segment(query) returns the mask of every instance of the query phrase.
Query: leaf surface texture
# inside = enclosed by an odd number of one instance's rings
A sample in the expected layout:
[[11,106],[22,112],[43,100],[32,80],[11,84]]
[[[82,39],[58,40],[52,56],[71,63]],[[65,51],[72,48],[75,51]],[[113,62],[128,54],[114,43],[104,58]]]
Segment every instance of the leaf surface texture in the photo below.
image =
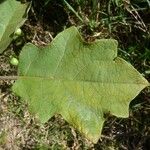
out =
[[88,43],[83,40],[75,27],[72,27],[62,32],[55,38],[51,44],[44,48],[39,48],[31,44],[27,44],[23,49],[20,55],[19,72],[18,70],[19,78],[13,86],[13,91],[24,99],[28,101],[29,107],[32,112],[37,115],[42,122],[45,122],[56,114],[61,114],[64,119],[84,134],[87,138],[96,143],[100,137],[104,121],[105,121],[104,114],[109,112],[113,115],[120,117],[128,117],[129,113],[129,103],[142,89],[149,85],[148,81],[130,64],[117,56],[117,42],[112,39],[103,39],[90,43]]

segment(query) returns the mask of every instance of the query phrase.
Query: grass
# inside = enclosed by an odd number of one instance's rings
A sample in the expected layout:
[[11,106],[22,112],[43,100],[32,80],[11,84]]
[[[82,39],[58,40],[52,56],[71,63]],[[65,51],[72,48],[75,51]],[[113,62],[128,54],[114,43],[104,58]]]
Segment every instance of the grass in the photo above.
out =
[[[72,25],[77,26],[83,36],[87,41],[91,41],[102,38],[113,38],[118,40],[119,44],[119,55],[136,67],[150,82],[149,70],[150,72],[150,21],[149,17],[150,13],[150,9],[149,0],[131,0],[130,3],[125,3],[121,0],[91,0],[87,1],[83,0],[54,0],[56,1],[48,0],[33,0],[32,7],[29,13],[29,18],[22,28],[24,35],[19,39],[14,40],[6,51],[0,57],[0,75],[17,75],[17,68],[9,64],[10,56],[18,56],[23,45],[28,42],[31,42],[39,46],[45,46],[62,30]],[[125,119],[117,118],[113,116],[108,116],[103,129],[102,137],[96,145],[87,140],[79,133],[74,129],[58,115],[50,119],[46,124],[42,125],[29,113],[27,104],[12,94],[11,89],[12,81],[0,81],[0,91],[1,89],[0,99],[0,149],[37,149],[44,150],[48,149],[57,150],[65,150],[69,149],[76,150],[92,150],[90,149],[97,150],[148,150],[150,146],[150,134],[149,125],[150,121],[149,117],[150,113],[150,88],[143,90],[140,95],[133,100],[130,105],[130,117]]]

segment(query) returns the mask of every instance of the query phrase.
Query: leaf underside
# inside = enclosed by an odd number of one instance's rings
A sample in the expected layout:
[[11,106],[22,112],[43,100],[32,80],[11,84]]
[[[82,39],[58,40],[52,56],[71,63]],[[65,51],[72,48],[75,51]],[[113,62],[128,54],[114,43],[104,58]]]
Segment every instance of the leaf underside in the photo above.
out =
[[1,53],[5,50],[12,40],[12,35],[16,28],[22,25],[25,20],[25,13],[28,6],[27,4],[22,4],[19,2],[15,0],[5,0],[0,3],[0,53]]
[[42,122],[45,122],[56,114],[61,114],[64,119],[76,128],[95,144],[100,137],[104,121],[104,114],[109,112],[113,115],[120,117],[128,117],[129,113],[128,110],[130,101],[144,88],[150,84],[143,78],[136,69],[134,69],[131,65],[121,58],[117,57],[117,42],[112,39],[104,39],[98,40],[92,43],[87,43],[83,40],[75,27],[67,29],[58,35],[49,46],[41,49],[31,44],[26,44],[20,55],[19,72],[18,70],[19,78],[15,83],[12,90],[28,102],[31,112],[37,115]]

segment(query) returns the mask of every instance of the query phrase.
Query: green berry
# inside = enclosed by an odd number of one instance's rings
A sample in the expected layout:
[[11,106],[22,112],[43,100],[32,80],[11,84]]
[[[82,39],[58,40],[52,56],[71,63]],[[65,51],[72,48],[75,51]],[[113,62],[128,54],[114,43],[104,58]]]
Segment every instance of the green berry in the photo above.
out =
[[19,65],[17,64],[19,63],[17,58],[13,57],[12,57],[10,61],[11,64],[15,66]]
[[19,27],[15,32],[14,34],[17,36],[21,36],[22,32],[22,31]]

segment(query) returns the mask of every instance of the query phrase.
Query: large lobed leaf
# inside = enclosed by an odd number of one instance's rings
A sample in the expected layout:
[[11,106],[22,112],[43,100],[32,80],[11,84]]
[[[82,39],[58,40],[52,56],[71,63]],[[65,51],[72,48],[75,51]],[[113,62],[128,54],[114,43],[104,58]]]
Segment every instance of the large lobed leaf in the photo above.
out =
[[129,113],[128,110],[130,101],[144,88],[150,84],[143,78],[136,69],[134,69],[131,65],[121,58],[117,57],[117,42],[112,39],[106,39],[98,40],[92,43],[88,43],[84,42],[75,27],[71,27],[58,35],[49,46],[41,49],[31,44],[26,44],[20,55],[19,74],[19,78],[13,86],[13,91],[24,99],[28,101],[30,110],[37,115],[42,122],[45,122],[55,114],[61,114],[63,118],[75,127],[92,141],[96,143],[100,137],[104,121],[104,113],[110,112],[110,113],[119,117],[128,117]]
[[28,6],[27,4],[22,4],[18,1],[14,0],[4,0],[0,2],[0,53],[1,53],[5,50],[12,40],[12,37],[11,37],[16,28],[22,25],[25,20],[25,13]]

